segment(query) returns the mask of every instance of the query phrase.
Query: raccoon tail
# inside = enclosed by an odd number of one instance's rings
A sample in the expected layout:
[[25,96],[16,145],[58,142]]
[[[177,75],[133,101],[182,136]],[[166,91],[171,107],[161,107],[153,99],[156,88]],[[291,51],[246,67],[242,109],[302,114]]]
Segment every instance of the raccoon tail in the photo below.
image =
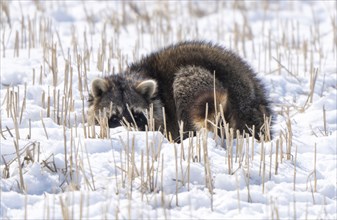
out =
[[[222,89],[217,91],[212,90],[206,91],[196,98],[191,107],[190,118],[195,129],[199,130],[206,127],[210,130],[214,130],[214,126],[220,126],[216,123],[229,123],[229,127],[236,130],[237,124],[237,118],[236,111],[233,111],[232,106],[229,99],[227,90]],[[226,120],[223,122],[223,117]],[[219,120],[216,120],[217,116]]]

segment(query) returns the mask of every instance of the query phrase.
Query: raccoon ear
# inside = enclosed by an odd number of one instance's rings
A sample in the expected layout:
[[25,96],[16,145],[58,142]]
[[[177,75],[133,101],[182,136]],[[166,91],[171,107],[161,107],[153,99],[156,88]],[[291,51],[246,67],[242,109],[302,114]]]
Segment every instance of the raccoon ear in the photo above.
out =
[[136,91],[137,91],[144,96],[149,99],[153,97],[153,96],[157,91],[157,82],[154,80],[147,80],[140,82],[136,87]]
[[92,85],[92,92],[94,97],[97,98],[95,97],[100,97],[102,94],[108,90],[108,84],[106,80],[101,78],[96,78],[98,79],[93,80]]

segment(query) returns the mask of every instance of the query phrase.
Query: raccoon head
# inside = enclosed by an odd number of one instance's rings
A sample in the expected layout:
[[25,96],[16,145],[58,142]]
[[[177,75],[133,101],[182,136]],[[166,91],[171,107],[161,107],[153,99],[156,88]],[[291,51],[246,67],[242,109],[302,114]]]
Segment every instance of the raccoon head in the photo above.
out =
[[136,80],[117,75],[113,75],[105,78],[98,78],[94,80],[93,79],[91,93],[89,97],[88,124],[96,123],[100,113],[106,112],[108,119],[108,124],[110,128],[117,127],[128,123],[134,127],[136,127],[140,130],[145,130],[145,127],[148,123],[148,113],[152,105],[153,107],[153,116],[157,128],[162,124],[162,104],[157,95],[157,82],[151,79],[141,80]]

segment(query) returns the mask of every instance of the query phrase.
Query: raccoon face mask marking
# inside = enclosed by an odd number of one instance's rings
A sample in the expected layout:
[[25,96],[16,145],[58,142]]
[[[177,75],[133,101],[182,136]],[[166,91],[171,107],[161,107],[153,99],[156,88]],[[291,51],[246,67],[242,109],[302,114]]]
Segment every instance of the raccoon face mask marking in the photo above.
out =
[[[122,115],[111,115],[108,121],[108,124],[110,128],[114,128],[120,126],[121,126],[126,123],[126,122],[131,124],[131,126],[136,127],[140,130],[145,130],[145,126],[147,125],[147,119],[144,113],[140,112],[137,112],[133,110],[131,110],[131,114],[128,112]],[[136,125],[136,126],[134,125],[135,123]]]
[[121,120],[118,116],[114,115],[112,115],[109,119],[108,124],[110,128],[114,128],[120,126],[121,126]]

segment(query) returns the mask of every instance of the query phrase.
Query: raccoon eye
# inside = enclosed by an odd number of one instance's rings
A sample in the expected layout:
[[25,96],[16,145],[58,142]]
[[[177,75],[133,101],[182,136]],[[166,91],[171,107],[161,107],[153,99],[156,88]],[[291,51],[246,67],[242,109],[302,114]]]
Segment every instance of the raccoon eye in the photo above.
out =
[[110,128],[114,128],[120,126],[121,126],[120,119],[118,116],[111,116],[108,123]]
[[136,122],[138,127],[142,130],[145,130],[145,125],[147,124],[147,120],[144,114],[142,113],[134,113],[133,116]]

